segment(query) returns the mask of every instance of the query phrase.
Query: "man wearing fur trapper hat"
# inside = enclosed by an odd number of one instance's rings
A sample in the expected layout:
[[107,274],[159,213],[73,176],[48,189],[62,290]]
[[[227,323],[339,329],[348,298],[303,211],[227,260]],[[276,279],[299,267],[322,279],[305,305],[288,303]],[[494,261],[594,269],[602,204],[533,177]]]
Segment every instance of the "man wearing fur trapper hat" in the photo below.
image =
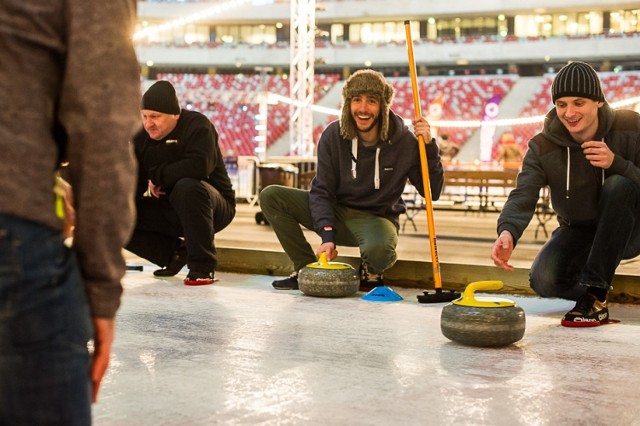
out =
[[555,106],[546,115],[542,132],[530,139],[517,182],[517,186],[510,194],[498,220],[497,229],[499,236],[493,246],[492,257],[496,266],[506,270],[513,270],[509,260],[516,244],[530,221],[536,208],[541,188],[549,185],[552,203],[560,225],[553,233],[533,262],[530,273],[530,285],[541,297],[558,297],[577,301],[575,307],[562,317],[561,324],[570,327],[598,326],[609,321],[607,297],[615,271],[622,259],[635,257],[640,254],[640,115],[630,110],[614,110],[607,104],[597,72],[588,64],[576,61],[564,66],[556,75],[551,87],[552,100]]
[[135,153],[139,163],[138,187],[136,196],[137,220],[133,235],[126,249],[162,267],[153,274],[158,277],[175,276],[186,264],[190,270],[184,281],[186,285],[212,284],[217,263],[214,234],[225,228],[235,216],[235,194],[218,143],[218,133],[209,119],[199,112],[181,109],[173,85],[168,81],[160,80],[153,84],[142,97],[141,112],[143,127],[133,138]]
[[[437,146],[430,134],[429,125],[424,117],[412,120],[415,134],[411,132],[402,119],[390,109],[394,93],[393,88],[380,73],[367,69],[356,72],[349,77],[342,90],[343,106],[340,120],[328,125],[317,144],[317,173],[309,191],[275,185],[267,186],[260,194],[260,203],[263,213],[273,228],[285,251],[294,264],[294,272],[290,277],[273,281],[275,289],[298,289],[297,272],[325,252],[329,261],[338,256],[337,245],[359,247],[362,261],[360,269],[361,279],[360,289],[364,291],[383,284],[383,275],[397,260],[396,249],[399,226],[399,215],[407,210],[401,197],[408,179],[423,196],[424,192],[417,135],[421,135],[426,142],[431,193],[434,200],[439,197],[443,183],[443,170]],[[300,225],[317,233],[323,240],[315,252],[306,239]]]

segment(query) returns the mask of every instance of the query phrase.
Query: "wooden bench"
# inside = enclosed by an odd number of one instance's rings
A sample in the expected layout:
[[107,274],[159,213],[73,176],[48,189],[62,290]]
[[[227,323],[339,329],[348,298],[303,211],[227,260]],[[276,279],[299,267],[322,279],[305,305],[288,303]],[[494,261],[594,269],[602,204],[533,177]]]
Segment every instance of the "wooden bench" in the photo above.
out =
[[[443,209],[482,212],[500,212],[511,190],[515,188],[518,169],[505,168],[504,170],[479,170],[457,169],[445,169],[443,191],[439,200],[433,202],[433,209]],[[544,235],[544,239],[548,238],[547,223],[556,215],[551,206],[548,188],[543,188],[535,212],[535,217],[538,223],[535,232],[536,240],[541,230]],[[415,230],[417,230],[414,220],[415,216],[426,208],[424,200],[420,197],[412,186],[408,185],[403,196],[407,208],[406,217],[401,226],[401,231],[404,232],[406,224],[410,222]]]
[[450,169],[444,171],[444,186],[440,199],[444,201],[449,200],[455,204],[459,204],[471,211],[499,211],[506,200],[510,191],[515,188],[518,169],[490,170],[466,170]]

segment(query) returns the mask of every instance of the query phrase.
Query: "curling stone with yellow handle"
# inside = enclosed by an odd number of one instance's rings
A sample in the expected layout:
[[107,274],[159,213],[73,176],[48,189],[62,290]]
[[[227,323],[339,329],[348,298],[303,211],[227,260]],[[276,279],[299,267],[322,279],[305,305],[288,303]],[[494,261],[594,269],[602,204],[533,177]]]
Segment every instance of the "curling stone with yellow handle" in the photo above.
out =
[[441,318],[441,330],[444,336],[453,341],[470,346],[491,347],[506,346],[519,340],[524,336],[526,322],[524,310],[510,300],[501,298],[475,297],[474,292],[478,290],[498,290],[502,288],[502,281],[478,281],[469,284],[460,298],[443,307]]
[[325,253],[322,253],[318,261],[309,264],[299,272],[298,279],[299,289],[305,294],[310,296],[334,298],[350,296],[356,293],[359,289],[360,280],[357,271],[349,264],[337,262],[327,262]]

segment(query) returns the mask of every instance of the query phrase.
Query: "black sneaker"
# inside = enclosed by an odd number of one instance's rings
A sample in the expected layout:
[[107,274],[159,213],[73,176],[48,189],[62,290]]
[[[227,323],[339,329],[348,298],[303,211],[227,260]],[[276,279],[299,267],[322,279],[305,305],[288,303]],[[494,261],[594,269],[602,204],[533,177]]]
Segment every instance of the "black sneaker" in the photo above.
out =
[[214,281],[214,272],[202,272],[190,271],[186,278],[184,280],[184,284],[192,286],[212,284]]
[[282,290],[296,290],[299,288],[298,283],[298,271],[292,273],[289,277],[282,279],[274,280],[272,284],[275,289]]
[[359,291],[365,292],[369,292],[374,288],[380,286],[384,286],[384,282],[383,275],[374,274],[368,271],[365,264],[361,264],[359,273],[360,277],[360,282]]
[[601,325],[607,323],[609,318],[609,314],[606,301],[602,302],[597,299],[594,295],[587,293],[578,299],[574,308],[566,314],[564,316],[561,321],[561,325],[568,327],[592,327]]
[[187,263],[187,251],[185,246],[182,243],[176,250],[173,255],[169,263],[165,268],[157,270],[153,272],[154,276],[161,277],[168,277],[175,276]]

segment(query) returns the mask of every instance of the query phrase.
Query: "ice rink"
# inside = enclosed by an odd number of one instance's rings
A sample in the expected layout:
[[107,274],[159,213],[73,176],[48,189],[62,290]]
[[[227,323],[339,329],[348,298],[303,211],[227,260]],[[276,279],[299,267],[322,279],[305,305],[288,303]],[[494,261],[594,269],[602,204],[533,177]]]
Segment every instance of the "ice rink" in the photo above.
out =
[[184,273],[169,279],[157,279],[151,274],[156,267],[137,258],[127,261],[144,267],[143,272],[127,272],[123,303],[117,318],[117,331],[110,369],[93,412],[95,426],[150,425],[634,425],[640,425],[640,305],[610,304],[610,313],[622,322],[593,328],[573,329],[560,326],[560,318],[574,302],[522,296],[508,296],[526,311],[526,330],[523,339],[505,348],[468,347],[447,340],[440,331],[440,316],[444,304],[420,304],[415,296],[424,290],[395,288],[405,299],[399,302],[371,302],[360,299],[364,293],[341,299],[314,298],[297,291],[278,291],[271,289],[272,276],[218,273],[215,285],[196,287],[183,286]]

